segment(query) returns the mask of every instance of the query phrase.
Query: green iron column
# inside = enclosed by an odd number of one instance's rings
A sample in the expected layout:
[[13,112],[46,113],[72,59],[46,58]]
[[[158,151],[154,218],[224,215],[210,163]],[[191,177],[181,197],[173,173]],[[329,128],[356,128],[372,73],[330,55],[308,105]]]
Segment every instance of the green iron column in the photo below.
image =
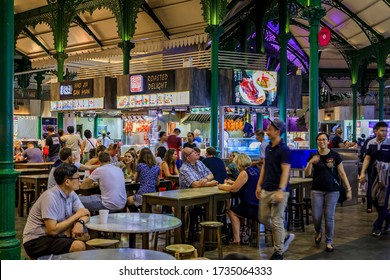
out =
[[[210,34],[211,40],[211,94],[210,117],[210,137],[211,139],[210,144],[218,150],[218,136],[219,132],[218,123],[219,91],[219,81],[218,77],[219,75],[218,71],[219,65],[218,61],[219,51],[219,39],[221,32],[221,28],[219,25],[223,19],[226,14],[227,0],[201,0],[202,7],[203,11],[203,15],[204,19],[208,25],[206,32]],[[223,125],[221,125],[221,130],[223,129]]]
[[64,67],[65,59],[67,58],[67,54],[63,53],[65,52],[55,53],[54,58],[56,59],[57,63],[57,75],[58,83],[64,82],[63,81],[64,75]]
[[211,89],[210,112],[210,136],[211,140],[210,145],[218,150],[218,134],[219,130],[218,125],[218,118],[219,96],[219,64],[218,60],[219,52],[219,42],[220,30],[221,30],[219,26],[215,26],[211,34],[211,42],[212,40],[211,47]]
[[[279,0],[279,33],[277,37],[280,46],[279,57],[280,62],[279,79],[279,118],[287,123],[286,115],[287,107],[286,105],[287,101],[287,49],[288,43],[291,38],[291,35],[289,27],[289,6],[286,0]],[[285,142],[287,136],[285,132],[282,136]]]
[[316,137],[318,130],[318,120],[319,98],[319,55],[318,36],[320,20],[326,13],[324,8],[321,5],[321,0],[312,0],[309,7],[307,8],[306,12],[308,16],[310,28],[309,42],[310,44],[310,50],[309,87],[309,103],[310,123],[309,127],[310,141],[310,149],[317,149],[316,141]]
[[379,120],[382,121],[384,120],[384,92],[385,88],[384,83],[386,79],[385,80],[386,62],[387,56],[386,49],[384,46],[380,46],[379,48],[377,60],[378,73],[379,93]]
[[263,114],[261,113],[257,113],[256,116],[256,129],[263,129]]
[[[44,79],[42,72],[38,72],[34,78],[37,82],[37,99],[41,101],[41,104],[42,104],[43,100],[42,99],[42,83]],[[42,129],[41,120],[41,116],[39,116],[38,119],[38,139],[41,139],[42,135]],[[41,109],[40,112],[42,112],[42,105],[41,105]]]
[[135,44],[129,41],[123,41],[123,42],[119,44],[119,46],[122,50],[123,54],[123,74],[126,75],[130,73],[130,58],[131,60],[130,52],[133,47],[134,49]]
[[0,73],[3,73],[0,83],[0,128],[2,132],[0,135],[0,143],[2,143],[2,150],[0,154],[0,260],[16,260],[21,258],[21,242],[16,238],[15,221],[15,185],[17,177],[20,173],[14,171],[13,154],[13,112],[14,94],[13,90],[14,56],[14,1],[6,0],[0,0],[0,33],[2,37],[0,41]]
[[357,113],[357,102],[358,86],[357,84],[351,84],[353,101],[352,106],[352,140],[356,140],[357,138],[356,131]]
[[357,112],[357,100],[358,90],[359,70],[359,62],[357,58],[353,58],[351,62],[351,76],[352,86],[351,84],[352,92],[352,96],[353,100],[352,107],[352,140],[356,140],[357,138],[356,132]]
[[97,122],[98,117],[96,117],[98,116],[94,117],[93,128],[93,134],[94,138],[96,138],[97,140],[98,136],[98,120]]
[[[117,0],[119,7],[119,13],[116,14],[121,42],[118,46],[122,49],[123,53],[123,74],[125,75],[130,73],[130,51],[135,45],[132,43],[130,41],[135,32],[136,26],[136,21],[138,12],[142,5],[143,0],[134,0],[130,1],[126,0]],[[115,4],[113,0],[113,4]]]
[[58,129],[63,129],[63,123],[64,113],[60,113],[60,111],[57,115]]

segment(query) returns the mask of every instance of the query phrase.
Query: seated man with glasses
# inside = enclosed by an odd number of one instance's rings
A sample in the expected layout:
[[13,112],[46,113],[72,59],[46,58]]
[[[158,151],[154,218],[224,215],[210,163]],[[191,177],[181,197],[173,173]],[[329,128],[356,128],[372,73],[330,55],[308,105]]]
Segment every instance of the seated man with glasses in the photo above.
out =
[[187,147],[182,150],[182,159],[183,163],[180,169],[179,178],[179,184],[181,189],[191,188],[206,187],[217,186],[218,184],[210,170],[199,160],[200,154],[193,149]]
[[55,255],[78,251],[82,251],[86,249],[86,244],[82,241],[77,239],[83,237],[86,232],[85,224],[89,221],[90,213],[82,204],[78,196],[74,191],[79,189],[79,176],[77,168],[73,165],[64,163],[57,167],[54,173],[57,186],[47,190],[42,194],[34,204],[29,214],[23,233],[23,244],[26,252],[30,257],[35,259],[42,256],[54,254]]

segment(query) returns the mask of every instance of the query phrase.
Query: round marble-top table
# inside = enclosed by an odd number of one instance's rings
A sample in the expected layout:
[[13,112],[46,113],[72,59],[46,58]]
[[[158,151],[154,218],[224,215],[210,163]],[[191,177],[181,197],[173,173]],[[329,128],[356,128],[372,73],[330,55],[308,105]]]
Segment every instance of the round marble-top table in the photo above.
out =
[[149,250],[140,249],[119,248],[115,249],[89,250],[85,251],[75,252],[59,255],[44,256],[37,259],[39,260],[174,260],[175,258],[171,255],[162,252]]
[[[106,224],[100,224],[99,216],[92,216],[90,220],[86,225],[88,229],[105,232],[118,233],[129,236],[129,248],[135,248],[135,234],[139,233],[143,233],[143,248],[147,250],[149,246],[148,242],[149,238],[149,233],[155,232],[166,231],[180,227],[182,223],[181,220],[173,216],[160,214],[144,213],[114,213],[108,215],[108,220]],[[121,238],[122,242],[123,238]]]

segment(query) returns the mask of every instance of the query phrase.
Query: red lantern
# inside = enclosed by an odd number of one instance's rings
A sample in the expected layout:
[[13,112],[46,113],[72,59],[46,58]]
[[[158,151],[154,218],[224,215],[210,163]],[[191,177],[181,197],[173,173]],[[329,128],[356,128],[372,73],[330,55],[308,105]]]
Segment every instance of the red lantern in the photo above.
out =
[[323,47],[327,45],[330,41],[331,33],[329,28],[325,27],[322,27],[318,34],[318,39],[319,45]]

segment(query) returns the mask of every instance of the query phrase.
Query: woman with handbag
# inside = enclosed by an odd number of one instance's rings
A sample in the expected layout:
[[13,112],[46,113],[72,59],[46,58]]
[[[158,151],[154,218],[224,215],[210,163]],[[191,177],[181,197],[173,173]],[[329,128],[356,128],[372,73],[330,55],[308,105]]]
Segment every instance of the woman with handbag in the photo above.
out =
[[312,215],[314,227],[316,232],[315,238],[315,242],[318,246],[321,242],[322,236],[322,215],[324,215],[325,223],[325,235],[326,251],[330,252],[334,251],[333,243],[334,229],[334,218],[336,206],[338,202],[340,194],[340,189],[345,187],[347,194],[347,201],[352,198],[351,188],[348,179],[344,170],[341,157],[337,152],[328,148],[329,141],[329,137],[326,133],[322,132],[317,135],[316,140],[318,148],[317,152],[310,155],[305,171],[305,176],[309,177],[313,173],[313,180],[311,192],[312,206]]

